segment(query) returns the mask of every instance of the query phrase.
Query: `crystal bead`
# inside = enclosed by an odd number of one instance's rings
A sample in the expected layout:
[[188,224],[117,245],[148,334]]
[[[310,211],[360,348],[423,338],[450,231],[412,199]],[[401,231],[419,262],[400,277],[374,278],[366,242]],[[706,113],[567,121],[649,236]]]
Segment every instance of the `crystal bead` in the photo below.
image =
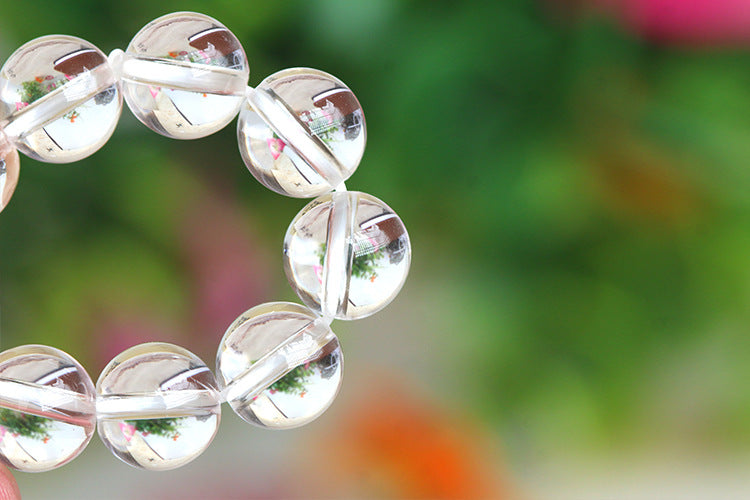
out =
[[17,184],[19,176],[19,157],[15,147],[11,144],[2,130],[0,128],[0,212],[6,207],[12,196]]
[[179,139],[194,139],[209,135],[221,129],[235,117],[243,101],[249,74],[249,67],[245,53],[238,39],[223,25],[211,17],[191,12],[179,12],[163,16],[151,22],[138,32],[127,48],[122,65],[122,87],[126,102],[135,116],[149,128],[167,137]]
[[360,104],[349,88],[336,78],[324,72],[307,68],[294,68],[280,71],[268,77],[255,90],[248,93],[248,99],[240,114],[238,125],[238,135],[241,154],[248,169],[266,187],[281,194],[296,197],[314,197],[330,191],[350,177],[358,166],[364,151],[366,139],[365,119]]
[[46,162],[63,163],[77,161],[94,153],[109,139],[117,124],[122,106],[122,100],[114,74],[105,54],[87,41],[72,36],[52,35],[31,40],[12,54],[0,71],[0,123],[6,122],[5,131],[21,152],[35,159]]
[[61,350],[39,345],[27,345],[8,350],[0,354],[0,460],[10,467],[26,472],[41,472],[56,468],[74,459],[86,446],[92,437],[96,420],[94,403],[95,391],[90,377],[77,361]]
[[220,344],[217,357],[217,376],[224,389],[226,400],[237,414],[247,422],[266,428],[285,429],[303,425],[317,418],[333,401],[341,385],[343,358],[338,340],[325,322],[318,318],[308,309],[298,304],[279,302],[259,305],[242,314],[228,329]]
[[135,467],[150,470],[169,470],[186,464],[201,454],[212,441],[218,429],[220,418],[220,401],[215,377],[200,359],[185,349],[167,343],[146,343],[131,348],[118,355],[105,367],[96,384],[97,398],[98,432],[105,445],[121,460]]
[[369,194],[343,191],[325,195],[312,201],[294,218],[287,231],[284,242],[284,269],[292,287],[308,307],[326,317],[351,320],[366,317],[382,309],[397,295],[407,276],[411,257],[411,249],[408,234],[400,218],[383,202]]

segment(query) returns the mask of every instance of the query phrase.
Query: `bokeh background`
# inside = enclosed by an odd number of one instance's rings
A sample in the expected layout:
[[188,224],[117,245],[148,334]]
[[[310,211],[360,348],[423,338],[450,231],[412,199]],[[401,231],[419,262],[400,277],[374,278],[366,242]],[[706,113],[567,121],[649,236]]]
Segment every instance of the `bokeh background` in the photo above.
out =
[[[310,66],[335,74],[352,88],[365,109],[369,139],[364,161],[347,186],[379,196],[400,214],[410,232],[414,255],[411,275],[398,299],[380,314],[361,321],[333,323],[347,358],[345,384],[333,407],[309,427],[281,433],[250,428],[226,407],[218,436],[206,453],[181,470],[159,474],[137,471],[115,460],[96,437],[77,461],[42,475],[16,474],[25,498],[745,498],[750,496],[750,96],[750,2],[743,0],[515,0],[476,2],[372,0],[364,3],[333,0],[274,2],[239,1],[1,1],[0,59],[5,60],[21,43],[44,34],[61,33],[84,37],[106,52],[123,47],[150,20],[171,11],[194,10],[218,18],[242,40],[251,65],[250,85],[287,66]],[[95,379],[110,358],[133,344],[157,339],[191,349],[213,367],[216,347],[228,324],[245,309],[267,300],[297,300],[283,277],[280,246],[288,223],[307,202],[275,195],[253,180],[238,154],[234,124],[207,139],[175,142],[148,131],[126,109],[112,140],[91,158],[71,165],[44,165],[22,157],[21,180],[12,201],[0,217],[0,347],[39,342],[63,349],[81,361]]]

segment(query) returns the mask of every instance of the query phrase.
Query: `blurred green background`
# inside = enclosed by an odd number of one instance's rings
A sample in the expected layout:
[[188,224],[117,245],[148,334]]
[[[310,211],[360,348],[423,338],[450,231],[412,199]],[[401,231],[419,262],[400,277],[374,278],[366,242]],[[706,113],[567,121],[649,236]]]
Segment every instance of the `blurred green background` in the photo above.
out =
[[[746,497],[750,494],[750,340],[750,14],[742,0],[697,0],[437,2],[396,0],[285,2],[188,1],[67,2],[39,0],[33,3],[3,1],[0,18],[0,60],[27,40],[50,33],[76,34],[107,52],[122,47],[150,20],[171,11],[194,10],[219,19],[242,41],[251,66],[250,86],[283,67],[310,66],[335,74],[354,90],[366,113],[369,141],[362,164],[346,186],[376,195],[397,211],[409,229],[414,252],[411,276],[400,296],[384,312],[360,322],[333,323],[347,356],[347,381],[332,409],[312,425],[285,435],[246,428],[226,407],[220,436],[206,454],[180,471],[156,475],[135,471],[107,454],[97,437],[78,460],[53,473],[16,475],[27,497],[206,498],[362,497],[367,498],[539,498]],[[281,270],[281,243],[288,224],[306,202],[268,192],[246,171],[237,149],[234,124],[207,139],[174,142],[149,131],[126,110],[110,142],[92,157],[71,165],[45,165],[23,157],[19,187],[0,219],[0,329],[2,349],[35,342],[62,348],[82,362],[94,379],[113,355],[141,341],[168,340],[192,350],[213,366],[216,345],[228,324],[245,309],[268,300],[296,300]],[[443,457],[432,467],[426,457]]]

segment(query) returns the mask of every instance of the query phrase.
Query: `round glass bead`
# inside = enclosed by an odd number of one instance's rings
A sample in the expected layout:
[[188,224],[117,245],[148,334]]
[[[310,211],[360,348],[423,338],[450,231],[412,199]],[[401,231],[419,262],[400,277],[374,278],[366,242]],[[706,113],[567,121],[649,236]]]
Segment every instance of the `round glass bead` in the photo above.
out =
[[200,359],[185,349],[167,343],[147,343],[130,348],[117,356],[105,367],[96,384],[97,397],[98,432],[105,445],[121,460],[135,467],[150,470],[169,470],[186,464],[201,454],[212,441],[218,429],[220,418],[220,400],[215,377]]
[[229,327],[220,344],[217,357],[217,376],[224,389],[226,400],[237,414],[247,422],[266,428],[285,429],[303,425],[313,420],[325,411],[335,397],[341,385],[343,358],[338,340],[326,323],[316,316],[308,309],[298,304],[278,302],[256,306],[244,313]]
[[94,401],[95,393],[92,381],[80,364],[67,354],[57,349],[39,345],[27,345],[8,350],[0,354],[0,459],[9,467],[26,472],[39,472],[51,470],[73,460],[86,446],[92,437],[96,421]]
[[410,241],[405,227],[400,218],[383,202],[369,194],[343,191],[321,196],[310,203],[294,218],[287,231],[284,242],[284,268],[289,282],[305,304],[314,311],[326,317],[351,320],[366,317],[382,309],[397,295],[407,276],[411,257]]
[[221,129],[235,117],[244,99],[249,73],[246,55],[239,41],[227,28],[213,18],[193,12],[179,12],[163,16],[151,22],[138,32],[127,48],[122,64],[122,87],[126,102],[135,116],[149,128],[167,137],[179,139],[194,139],[209,135]]
[[15,148],[8,140],[4,133],[0,128],[0,212],[5,208],[10,200],[18,182],[20,165],[18,153]]
[[281,194],[296,197],[314,197],[330,191],[350,177],[358,166],[364,151],[366,139],[365,119],[358,100],[346,85],[328,73],[308,68],[294,68],[280,71],[268,77],[255,90],[248,92],[248,99],[240,114],[238,125],[238,135],[241,154],[250,172],[265,186]]
[[122,107],[122,99],[115,76],[105,54],[87,41],[72,36],[52,35],[31,40],[12,54],[0,71],[0,124],[19,150],[30,157],[44,162],[63,163],[77,161],[94,153],[109,139],[117,124]]

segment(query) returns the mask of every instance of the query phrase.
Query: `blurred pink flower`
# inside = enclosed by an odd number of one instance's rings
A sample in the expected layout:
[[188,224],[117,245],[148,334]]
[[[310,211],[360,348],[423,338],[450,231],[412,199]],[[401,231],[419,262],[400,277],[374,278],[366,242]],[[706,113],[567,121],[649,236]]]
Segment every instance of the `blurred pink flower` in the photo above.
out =
[[196,340],[202,340],[214,350],[225,330],[238,315],[251,307],[268,300],[274,295],[267,270],[274,269],[277,276],[280,270],[268,262],[265,252],[265,244],[257,241],[247,220],[241,216],[242,212],[240,207],[213,192],[204,192],[185,213],[180,234],[183,252],[188,266],[187,273],[192,282],[192,333],[196,334]]
[[746,0],[588,0],[591,4],[602,7],[618,16],[629,27],[642,36],[656,41],[697,45],[736,44],[744,45],[750,42],[750,1]]
[[219,340],[232,321],[244,311],[262,302],[270,300],[274,295],[267,269],[274,269],[265,253],[265,245],[256,242],[249,223],[243,215],[242,209],[223,193],[206,189],[195,192],[191,204],[179,213],[178,227],[179,257],[188,292],[182,313],[162,310],[159,304],[132,304],[110,303],[90,319],[96,340],[94,348],[97,366],[102,367],[114,357],[128,348],[143,342],[171,342],[185,347],[203,359],[210,359],[215,353]]
[[113,358],[130,347],[147,342],[172,342],[180,344],[178,337],[173,328],[166,325],[164,320],[157,320],[140,311],[120,311],[118,312],[110,312],[95,322],[94,334],[97,371],[99,371]]

